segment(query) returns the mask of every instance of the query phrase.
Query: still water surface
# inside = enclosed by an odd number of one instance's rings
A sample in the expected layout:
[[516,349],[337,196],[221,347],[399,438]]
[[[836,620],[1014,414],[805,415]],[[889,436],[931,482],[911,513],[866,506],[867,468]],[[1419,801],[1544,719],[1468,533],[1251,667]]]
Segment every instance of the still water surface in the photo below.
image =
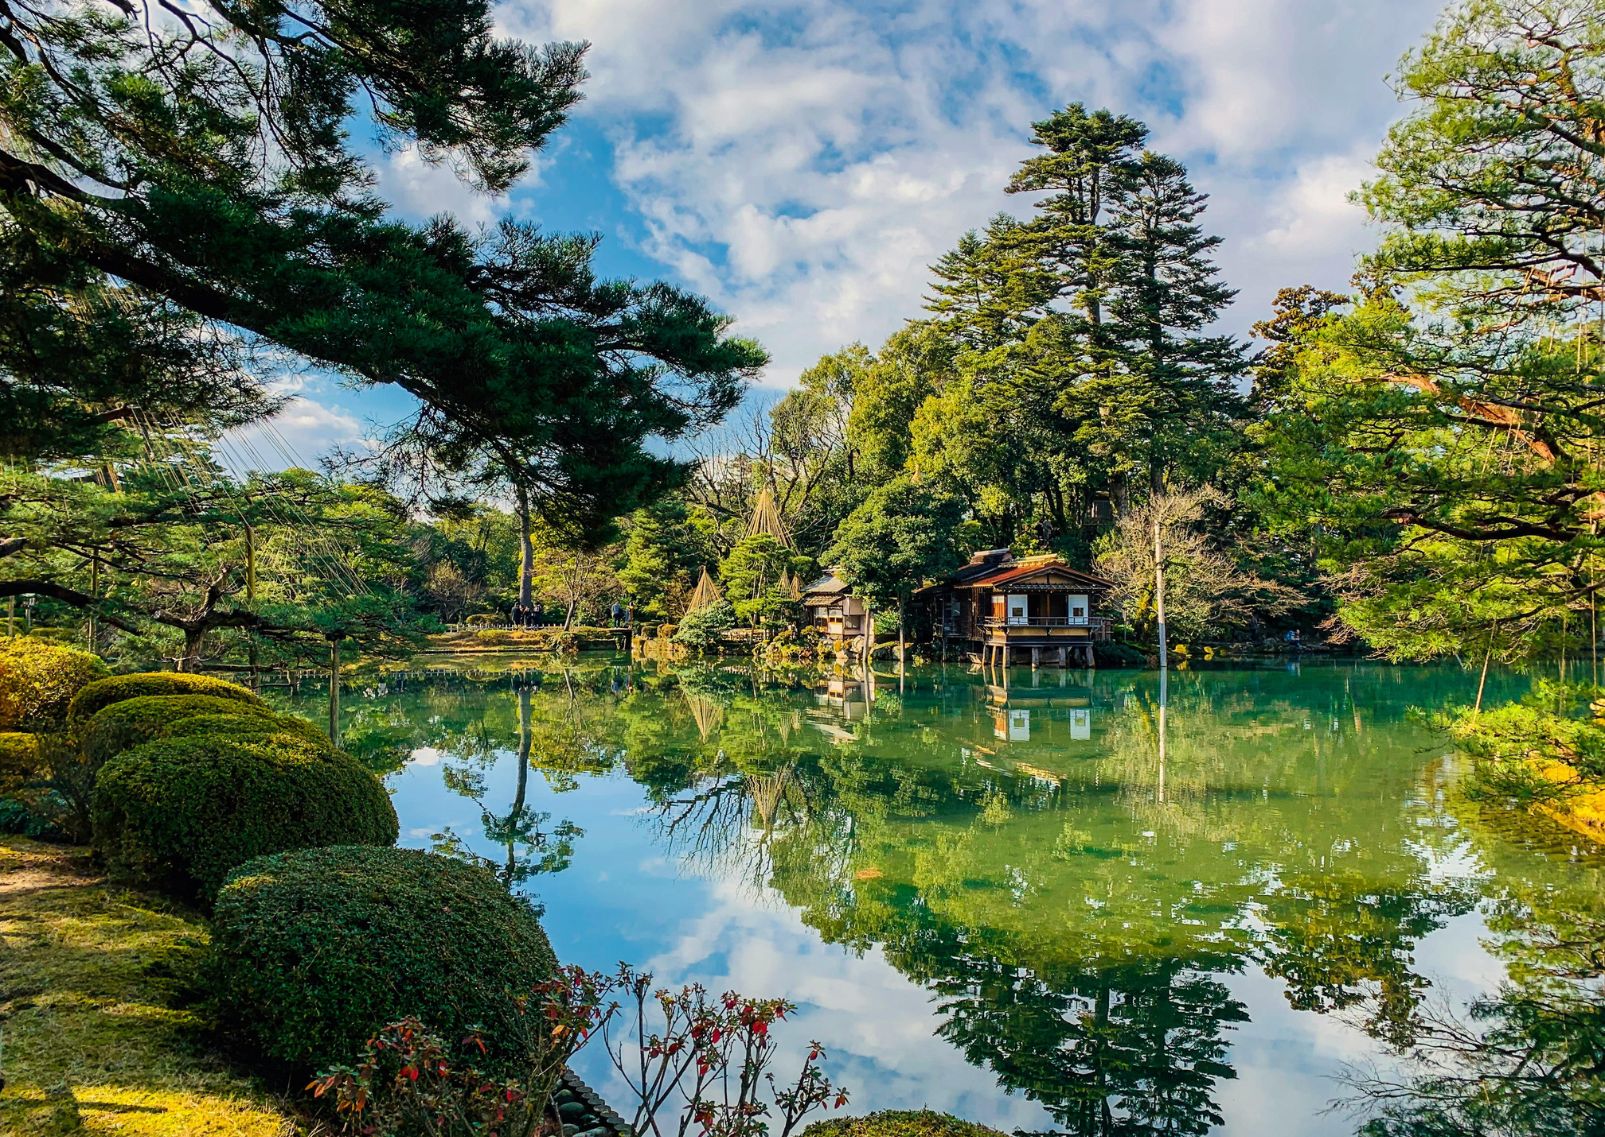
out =
[[[801,1009],[786,1038],[825,1044],[830,1077],[852,1089],[852,1111],[929,1106],[1009,1130],[1109,1133],[1350,1134],[1360,1119],[1326,1107],[1346,1093],[1340,1075],[1373,1062],[1388,1070],[1423,1007],[1459,1008],[1499,986],[1518,938],[1497,914],[1536,903],[1600,909],[1605,874],[1595,853],[1468,805],[1457,792],[1458,762],[1417,713],[1470,699],[1476,679],[1457,670],[1330,664],[1173,674],[1162,719],[1155,674],[1013,671],[1006,686],[954,667],[864,682],[762,679],[735,667],[632,667],[624,660],[488,676],[412,675],[346,692],[346,742],[373,762],[405,763],[389,776],[405,845],[470,849],[539,901],[560,958],[601,970],[627,959],[668,980],[791,998]],[[555,847],[529,839],[539,813],[543,832],[575,824],[571,865],[548,874]],[[598,1047],[580,1069],[606,1095],[617,1083]],[[1490,679],[1490,700],[1516,695],[1519,679]]]

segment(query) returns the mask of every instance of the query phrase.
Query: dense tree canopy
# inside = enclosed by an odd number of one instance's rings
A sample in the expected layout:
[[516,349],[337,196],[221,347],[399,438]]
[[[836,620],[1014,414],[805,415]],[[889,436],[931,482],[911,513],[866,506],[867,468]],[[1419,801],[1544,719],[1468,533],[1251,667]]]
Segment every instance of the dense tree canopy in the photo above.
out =
[[1605,228],[1597,106],[1605,94],[1605,18],[1594,5],[1548,0],[1542,3],[1476,3],[1452,10],[1426,44],[1404,60],[1399,93],[1417,105],[1391,132],[1378,160],[1381,175],[1361,196],[1389,234],[1364,266],[1362,294],[1339,313],[1321,296],[1298,331],[1289,393],[1268,431],[1271,461],[1266,500],[1291,531],[1321,534],[1349,626],[1396,656],[1429,656],[1487,648],[1500,654],[1542,654],[1570,624],[1573,634],[1594,623],[1601,496],[1599,384],[1601,279],[1594,255]]

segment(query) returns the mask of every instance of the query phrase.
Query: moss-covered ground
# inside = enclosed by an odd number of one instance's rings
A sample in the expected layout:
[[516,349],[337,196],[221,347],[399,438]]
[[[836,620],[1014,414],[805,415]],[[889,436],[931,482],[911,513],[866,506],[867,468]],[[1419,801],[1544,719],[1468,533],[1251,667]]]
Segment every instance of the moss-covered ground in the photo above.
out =
[[206,926],[198,917],[161,900],[110,886],[92,869],[83,851],[0,835],[0,1069],[6,1081],[0,1093],[0,1133],[22,1137],[285,1137],[298,1131],[279,1099],[210,1052],[192,1007],[194,966],[206,940]]

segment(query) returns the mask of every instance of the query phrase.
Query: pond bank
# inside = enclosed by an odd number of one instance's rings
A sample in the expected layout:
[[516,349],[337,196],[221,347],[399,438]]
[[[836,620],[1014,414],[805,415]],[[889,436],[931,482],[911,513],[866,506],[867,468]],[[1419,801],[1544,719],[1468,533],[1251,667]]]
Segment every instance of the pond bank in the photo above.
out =
[[111,886],[93,869],[86,851],[0,834],[0,989],[3,993],[5,1091],[0,1094],[0,1131],[25,1137],[62,1137],[113,1132],[148,1137],[286,1137],[299,1131],[280,1100],[206,1051],[186,980],[208,937],[204,922],[165,900]]

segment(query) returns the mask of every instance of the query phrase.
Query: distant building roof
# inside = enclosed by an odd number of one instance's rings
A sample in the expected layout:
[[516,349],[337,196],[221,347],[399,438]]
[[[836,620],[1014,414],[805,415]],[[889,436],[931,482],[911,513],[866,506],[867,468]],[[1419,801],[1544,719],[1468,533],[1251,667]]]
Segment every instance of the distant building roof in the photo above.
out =
[[1023,580],[1049,568],[1076,578],[1090,588],[1112,588],[1113,584],[1108,580],[1072,567],[1058,554],[1040,554],[1017,559],[1009,549],[993,549],[974,553],[969,562],[941,582],[918,590],[922,593],[941,588],[991,587]]
[[1070,566],[1060,557],[1050,555],[1030,558],[1002,568],[996,575],[992,575],[970,583],[979,586],[994,587],[1023,580],[1048,570],[1054,571],[1086,583],[1088,587],[1113,588],[1113,582]]
[[805,598],[816,595],[827,596],[840,595],[849,591],[849,586],[833,573],[828,573],[803,589],[803,594]]
[[1015,562],[1012,551],[1006,548],[979,551],[973,554],[968,563],[949,576],[946,583],[956,585],[966,583],[993,573]]

